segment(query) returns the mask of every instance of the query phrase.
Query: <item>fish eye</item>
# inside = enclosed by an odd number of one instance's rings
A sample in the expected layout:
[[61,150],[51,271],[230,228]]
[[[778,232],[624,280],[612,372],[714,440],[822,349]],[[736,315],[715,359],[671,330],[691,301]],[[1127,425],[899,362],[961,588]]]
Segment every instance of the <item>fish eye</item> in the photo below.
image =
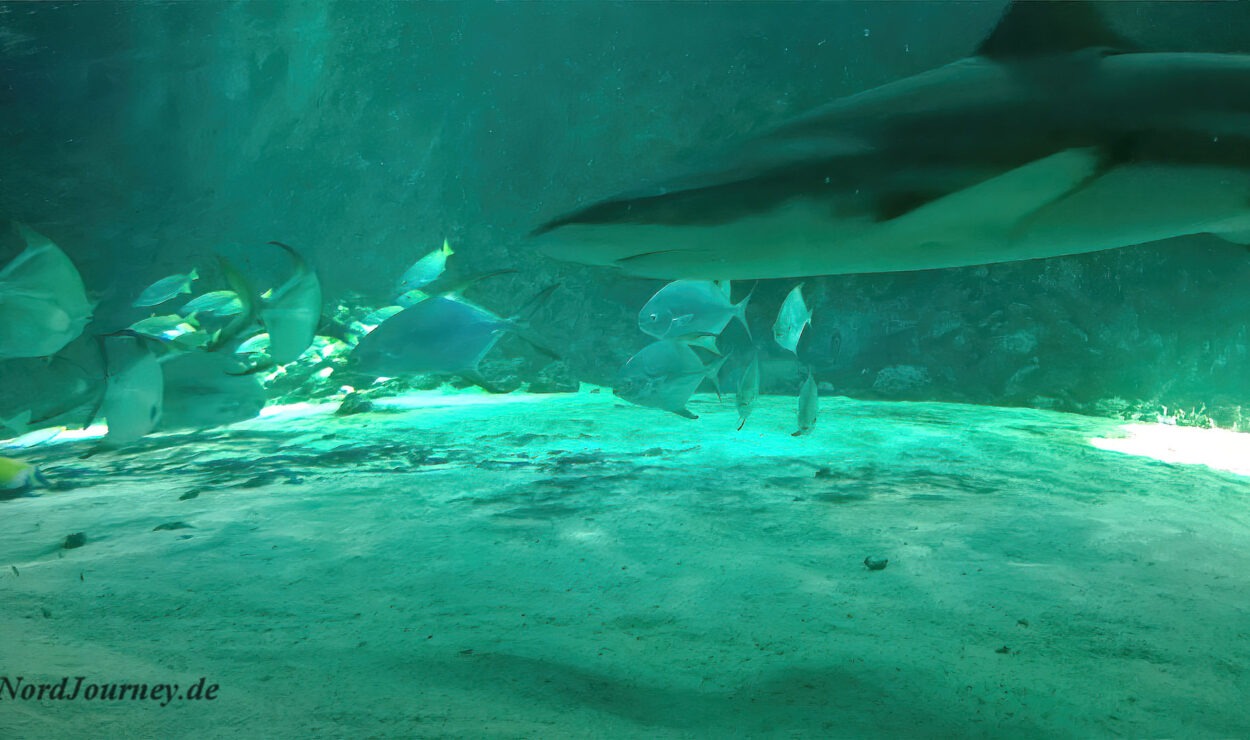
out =
[[657,313],[651,313],[648,319],[652,322],[657,322],[659,317]]

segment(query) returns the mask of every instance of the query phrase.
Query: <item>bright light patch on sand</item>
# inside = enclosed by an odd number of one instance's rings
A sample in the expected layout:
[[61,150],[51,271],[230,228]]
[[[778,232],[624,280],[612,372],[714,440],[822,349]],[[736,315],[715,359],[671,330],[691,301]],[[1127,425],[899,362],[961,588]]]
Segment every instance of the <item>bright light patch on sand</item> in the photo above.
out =
[[1214,469],[1250,476],[1250,434],[1240,433],[1224,430],[1174,426],[1163,424],[1131,424],[1120,427],[1127,436],[1119,438],[1095,438],[1090,440],[1091,444],[1100,449],[1156,459],[1168,463],[1204,465]]

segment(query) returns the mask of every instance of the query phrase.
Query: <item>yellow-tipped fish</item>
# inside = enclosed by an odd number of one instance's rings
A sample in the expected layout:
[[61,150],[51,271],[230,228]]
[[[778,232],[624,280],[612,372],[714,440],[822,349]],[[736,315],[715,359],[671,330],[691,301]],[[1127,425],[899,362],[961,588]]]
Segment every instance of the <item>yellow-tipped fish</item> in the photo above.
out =
[[442,248],[431,251],[422,257],[407,270],[401,278],[397,286],[397,292],[401,294],[406,292],[425,287],[441,276],[444,271],[447,258],[455,253],[445,238]]
[[47,485],[47,481],[37,467],[23,461],[6,457],[0,457],[0,493],[22,493],[38,485]]

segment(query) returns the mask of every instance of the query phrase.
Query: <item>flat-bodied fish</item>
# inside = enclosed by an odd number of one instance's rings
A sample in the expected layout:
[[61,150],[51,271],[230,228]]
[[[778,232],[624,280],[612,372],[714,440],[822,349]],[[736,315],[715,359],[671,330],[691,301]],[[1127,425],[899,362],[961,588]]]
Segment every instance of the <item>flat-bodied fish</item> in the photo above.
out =
[[615,267],[630,275],[663,279],[755,279],[919,270],[1034,259],[1117,248],[1207,232],[1238,244],[1250,244],[1250,54],[1138,50],[1101,20],[1100,13],[1120,3],[1014,2],[973,56],[837,100],[733,147],[705,168],[643,190],[615,196],[553,219],[533,232],[549,256],[580,263]]
[[161,420],[164,385],[163,373],[157,357],[147,348],[146,340],[137,336],[115,336],[105,339],[106,373],[106,387],[100,411],[108,425],[103,447],[116,448],[133,443],[153,430]]
[[0,359],[51,356],[78,337],[92,318],[94,307],[87,297],[81,277],[70,258],[49,239],[21,224],[16,226],[26,243],[25,249],[0,272]]
[[454,252],[445,238],[442,247],[429,252],[414,263],[403,275],[397,285],[396,293],[401,294],[414,290],[423,288],[433,282],[441,276],[445,269],[446,261]]
[[194,267],[189,273],[171,275],[157,281],[146,288],[132,304],[135,307],[148,307],[162,304],[182,294],[188,294],[192,292],[191,284],[200,277]]
[[159,429],[205,429],[242,421],[257,416],[266,403],[266,394],[259,377],[255,375],[240,375],[241,361],[228,355],[217,353],[192,352],[178,355],[162,363],[163,380],[162,409]]
[[172,341],[183,335],[194,332],[199,328],[194,316],[185,317],[177,314],[168,314],[148,317],[132,324],[129,329],[139,334],[163,341]]
[[801,387],[798,398],[797,420],[798,428],[791,436],[799,436],[809,433],[815,426],[818,413],[818,388],[812,372],[808,367],[808,375]]
[[461,376],[490,389],[480,375],[479,366],[483,358],[507,332],[515,333],[547,354],[555,355],[527,336],[525,322],[529,314],[555,290],[553,285],[534,298],[514,317],[504,318],[466,301],[445,296],[431,297],[399,312],[384,321],[359,341],[349,360],[354,370],[379,376],[394,376],[424,373]]
[[731,302],[731,285],[728,281],[680,280],[664,285],[641,309],[638,319],[639,328],[645,333],[659,339],[677,339],[719,335],[731,319],[737,319],[750,335],[745,316],[745,310],[751,298],[750,294],[737,305]]
[[773,328],[774,338],[778,345],[792,353],[796,353],[798,343],[805,327],[811,323],[812,311],[806,304],[802,294],[803,285],[799,284],[792,289],[785,299],[780,309]]
[[741,431],[753,409],[759,394],[760,377],[758,353],[756,353],[746,367],[739,381],[736,396],[736,405],[740,421],[737,429]]
[[284,364],[294,361],[311,345],[321,320],[322,292],[318,277],[303,258],[292,248],[279,242],[270,242],[286,251],[295,263],[295,273],[267,299],[262,302],[259,312],[270,338],[269,355],[274,364]]
[[665,339],[651,343],[630,358],[620,370],[613,391],[619,397],[634,404],[669,411],[690,419],[699,418],[685,407],[689,399],[705,379],[711,381],[719,393],[717,375],[727,358],[722,357],[706,365],[688,344],[679,340]]
[[234,316],[242,313],[244,309],[239,295],[234,290],[219,290],[200,295],[185,304],[179,312],[185,315],[196,313],[206,316],[227,317]]

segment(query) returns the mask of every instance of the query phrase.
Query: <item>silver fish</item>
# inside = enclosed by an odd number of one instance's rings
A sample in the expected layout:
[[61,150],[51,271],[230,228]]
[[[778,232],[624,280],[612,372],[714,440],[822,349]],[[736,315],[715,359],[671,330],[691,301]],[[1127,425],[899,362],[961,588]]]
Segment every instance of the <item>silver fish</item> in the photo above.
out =
[[731,284],[727,281],[679,280],[664,286],[646,303],[639,313],[638,324],[642,332],[659,339],[676,339],[720,334],[731,319],[737,319],[750,335],[745,316],[745,310],[750,300],[751,294],[736,305],[731,302]]
[[164,384],[162,369],[156,357],[147,347],[144,339],[132,337],[111,337],[106,343],[107,368],[105,393],[100,411],[106,420],[107,432],[103,441],[103,447],[116,448],[133,443],[153,430],[161,419]]
[[168,314],[148,317],[132,324],[129,329],[139,334],[164,341],[171,341],[185,334],[195,332],[198,328],[194,317],[186,317],[176,314]]
[[404,273],[399,282],[396,291],[398,295],[427,286],[441,276],[444,271],[447,258],[455,253],[445,239],[442,247],[434,250],[425,255],[418,260]]
[[159,305],[181,294],[188,294],[192,292],[191,284],[200,277],[194,267],[189,273],[172,275],[161,279],[146,288],[132,304],[135,307],[147,307]]
[[269,355],[274,364],[285,364],[296,360],[311,344],[321,320],[322,293],[320,283],[316,274],[296,251],[287,245],[277,242],[270,242],[286,251],[295,263],[295,273],[267,299],[262,302],[259,313],[270,337]]
[[238,315],[244,311],[242,302],[238,294],[232,290],[219,290],[200,295],[185,304],[178,312],[185,315],[195,313],[209,316],[226,317]]
[[16,226],[26,243],[25,249],[0,272],[0,359],[51,356],[80,335],[93,316],[94,305],[88,300],[81,277],[70,258],[49,239],[21,224]]
[[424,373],[462,376],[489,388],[481,377],[478,367],[485,356],[507,332],[516,334],[548,354],[553,354],[527,336],[524,317],[554,291],[554,286],[543,291],[516,316],[504,318],[471,303],[445,296],[432,297],[399,312],[384,321],[359,341],[350,358],[352,368],[363,373],[390,376]]
[[780,309],[773,328],[774,338],[778,345],[792,353],[796,353],[797,346],[805,327],[811,323],[812,310],[808,308],[802,295],[802,283],[792,289],[785,299]]
[[759,360],[757,353],[746,367],[739,381],[736,396],[736,405],[740,421],[737,429],[741,431],[753,409],[759,394],[760,379]]
[[235,354],[243,354],[266,353],[270,345],[270,337],[267,333],[262,332],[251,337],[238,345],[235,350]]
[[811,431],[815,426],[818,413],[818,389],[812,372],[809,367],[807,377],[800,389],[798,400],[797,420],[798,428],[791,436],[801,436]]
[[162,363],[163,378],[162,413],[159,425],[160,430],[185,429],[204,429],[238,422],[257,416],[266,403],[266,394],[258,375],[240,375],[241,362],[225,354],[196,352],[178,355]]
[[718,390],[717,375],[727,358],[720,358],[706,366],[686,342],[668,339],[654,342],[646,346],[627,361],[619,373],[614,388],[615,395],[634,404],[670,411],[684,417],[693,419],[699,418],[685,407],[689,399],[704,379],[710,380]]
[[664,279],[756,279],[917,270],[1034,259],[1111,249],[1208,232],[1240,245],[1250,241],[1250,54],[1142,51],[1113,32],[1098,16],[1116,3],[1020,2],[1012,4],[974,56],[832,102],[748,141],[712,168],[650,190],[617,196],[553,219],[533,232],[549,256],[580,263],[615,267],[631,275]]

